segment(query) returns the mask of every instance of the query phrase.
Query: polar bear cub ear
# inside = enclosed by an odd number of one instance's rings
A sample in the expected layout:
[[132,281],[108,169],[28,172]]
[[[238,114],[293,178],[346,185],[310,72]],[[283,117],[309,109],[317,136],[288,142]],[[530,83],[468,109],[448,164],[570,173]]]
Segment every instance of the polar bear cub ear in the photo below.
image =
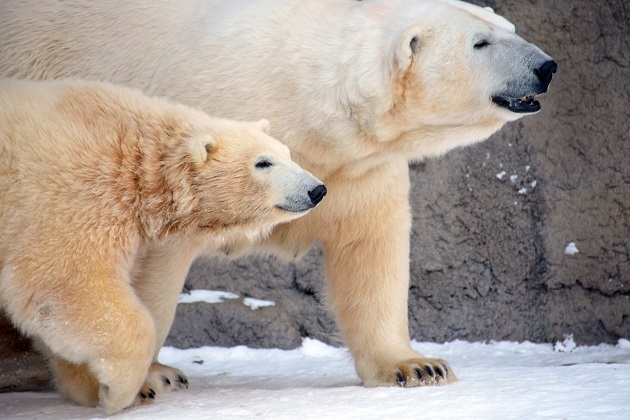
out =
[[269,134],[270,132],[270,123],[268,120],[264,119],[260,119],[256,124],[265,134]]
[[190,143],[189,143],[191,155],[194,161],[198,163],[203,163],[207,162],[209,155],[216,146],[217,142],[212,136],[208,134],[203,134],[205,135],[194,136],[190,139]]
[[421,39],[422,31],[420,27],[416,26],[413,26],[406,29],[399,41],[398,47],[396,51],[396,60],[398,64],[398,68],[401,70],[405,70],[411,65],[414,55],[419,53],[421,46]]

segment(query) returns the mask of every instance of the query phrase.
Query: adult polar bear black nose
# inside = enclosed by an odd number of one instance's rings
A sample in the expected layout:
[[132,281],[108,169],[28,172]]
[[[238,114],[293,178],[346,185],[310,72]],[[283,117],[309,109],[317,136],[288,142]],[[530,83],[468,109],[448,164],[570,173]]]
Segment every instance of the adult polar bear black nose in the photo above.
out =
[[546,89],[549,85],[552,79],[553,74],[556,72],[558,67],[556,62],[553,60],[548,60],[542,64],[539,68],[535,69],[534,68],[534,72],[544,86],[546,92]]
[[325,185],[321,184],[317,186],[312,190],[308,192],[308,194],[311,199],[313,206],[316,206],[323,198],[327,193],[327,189],[326,189]]

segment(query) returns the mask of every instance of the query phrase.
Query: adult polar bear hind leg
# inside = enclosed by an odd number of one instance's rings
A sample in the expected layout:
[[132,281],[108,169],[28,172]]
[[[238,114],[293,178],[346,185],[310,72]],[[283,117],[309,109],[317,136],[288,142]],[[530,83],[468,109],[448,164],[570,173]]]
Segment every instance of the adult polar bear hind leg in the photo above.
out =
[[[302,255],[315,240],[324,247],[329,297],[346,345],[352,353],[359,376],[367,386],[444,384],[456,379],[447,362],[422,356],[410,348],[407,315],[410,222],[408,162],[444,153],[456,147],[484,140],[506,123],[541,109],[535,95],[546,91],[557,66],[550,57],[515,34],[512,24],[485,9],[451,0],[375,0],[358,2],[349,0],[203,0],[143,2],[139,1],[7,1],[0,6],[0,74],[39,78],[78,76],[127,84],[195,106],[217,115],[238,119],[268,118],[272,123],[272,134],[288,145],[295,160],[325,182],[331,197],[306,217],[277,227],[261,247],[292,258]],[[182,286],[190,261],[177,261],[178,256],[155,250],[166,262],[178,268],[169,273],[171,285]],[[156,270],[146,270],[145,276],[164,276]],[[174,307],[167,310],[172,320]]]

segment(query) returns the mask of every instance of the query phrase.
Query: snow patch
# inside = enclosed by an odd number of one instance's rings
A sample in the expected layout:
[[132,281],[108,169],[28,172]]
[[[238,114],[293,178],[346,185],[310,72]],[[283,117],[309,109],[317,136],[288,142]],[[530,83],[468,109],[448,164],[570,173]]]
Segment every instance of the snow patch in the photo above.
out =
[[[429,357],[441,357],[447,360],[460,379],[455,385],[409,389],[396,387],[364,388],[357,377],[352,360],[347,350],[329,346],[316,340],[305,338],[301,347],[294,350],[205,347],[181,350],[170,347],[163,347],[159,355],[160,362],[182,370],[189,377],[189,389],[160,396],[154,403],[130,408],[115,417],[127,420],[151,420],[155,419],[202,420],[210,417],[236,420],[260,418],[269,419],[348,419],[379,420],[384,418],[419,419],[417,408],[420,400],[422,418],[505,420],[509,419],[588,419],[627,420],[630,407],[630,341],[622,338],[617,345],[577,346],[571,351],[559,351],[573,346],[574,340],[567,337],[561,344],[544,344],[504,342],[474,343],[459,341],[442,344],[412,342],[412,347]],[[70,403],[55,392],[0,393],[0,417],[10,419],[56,418],[71,419],[105,418],[101,408],[81,407]]]
[[573,255],[580,252],[575,243],[574,242],[570,242],[565,248],[564,253],[567,255]]
[[318,358],[329,357],[333,357],[339,354],[340,349],[330,346],[326,344],[315,339],[309,338],[308,337],[303,339],[302,345],[299,350],[304,356]]
[[565,334],[564,336],[564,340],[561,342],[556,342],[554,346],[554,351],[559,352],[571,352],[576,349],[577,346],[573,338],[573,334],[568,334],[570,335]]
[[179,295],[178,303],[193,303],[197,302],[216,303],[221,303],[225,301],[222,299],[237,299],[240,297],[237,295],[232,293],[220,291],[206,290],[191,290],[189,295],[183,293]]
[[496,173],[496,177],[500,180],[503,180],[504,176],[505,178],[506,173],[507,172],[503,171],[497,174]]
[[243,299],[243,303],[247,306],[249,306],[252,310],[256,310],[262,307],[273,306],[275,306],[275,302],[256,299],[247,297]]

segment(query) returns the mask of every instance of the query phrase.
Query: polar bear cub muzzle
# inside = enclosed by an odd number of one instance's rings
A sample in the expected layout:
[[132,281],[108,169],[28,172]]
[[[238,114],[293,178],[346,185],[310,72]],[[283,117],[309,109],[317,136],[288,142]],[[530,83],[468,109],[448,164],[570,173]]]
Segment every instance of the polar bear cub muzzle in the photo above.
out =
[[303,213],[307,212],[319,204],[327,193],[325,185],[311,174],[293,162],[285,159],[277,159],[267,156],[260,156],[255,164],[255,169],[270,179],[272,184],[280,191],[279,200],[275,206],[279,210],[294,213]]

